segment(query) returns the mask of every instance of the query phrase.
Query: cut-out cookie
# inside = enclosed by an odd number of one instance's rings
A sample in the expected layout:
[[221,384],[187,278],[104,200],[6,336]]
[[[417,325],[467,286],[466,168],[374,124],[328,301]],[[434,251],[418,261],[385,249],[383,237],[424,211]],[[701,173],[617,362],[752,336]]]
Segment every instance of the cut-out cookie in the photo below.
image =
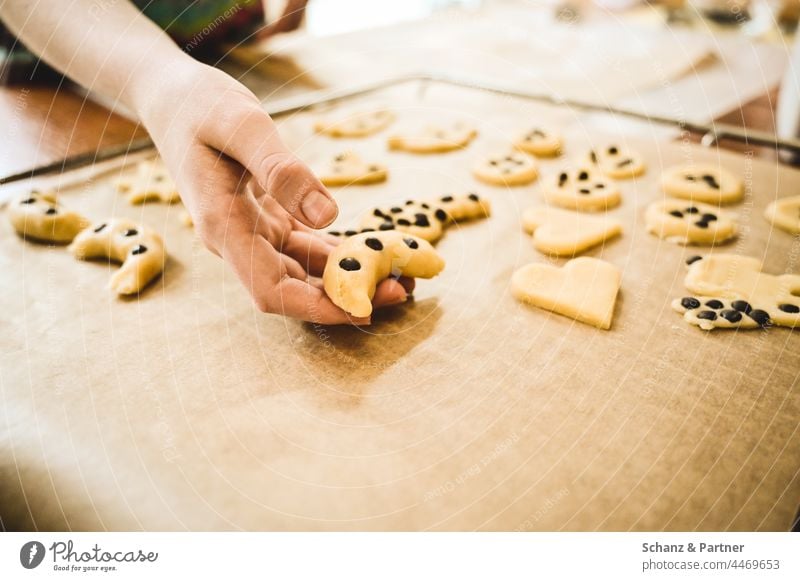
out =
[[552,157],[557,156],[561,153],[562,145],[562,138],[553,132],[542,128],[535,127],[526,132],[518,137],[514,144],[516,148],[527,153],[541,157]]
[[590,168],[577,168],[563,171],[543,186],[543,196],[549,203],[567,209],[579,211],[602,211],[610,209],[619,205],[621,200],[620,190],[614,182],[603,176],[597,171]]
[[60,205],[53,193],[34,190],[17,198],[8,205],[7,213],[10,221],[17,233],[27,239],[64,244],[72,241],[79,232],[89,226],[89,221],[83,216]]
[[538,168],[535,158],[519,152],[511,151],[503,154],[489,156],[479,161],[473,168],[473,175],[479,180],[490,185],[509,186],[519,186],[529,184],[536,180],[538,176]]
[[148,228],[126,219],[116,219],[94,225],[80,233],[68,248],[77,259],[104,258],[121,263],[121,267],[113,274],[109,282],[109,287],[118,294],[123,295],[136,294],[163,271],[166,258],[163,242],[160,236]]
[[682,200],[667,199],[651,203],[646,210],[645,219],[648,231],[653,234],[668,241],[683,244],[711,245],[723,243],[735,237],[737,230],[737,224],[735,215],[721,210],[714,206],[701,203]]
[[471,193],[459,195],[453,194],[449,194],[428,202],[432,205],[436,206],[438,210],[442,210],[446,216],[445,220],[443,214],[437,211],[435,215],[441,221],[448,225],[477,219],[486,218],[491,215],[491,205],[487,199],[480,196],[476,193],[472,192]]
[[353,152],[347,152],[338,155],[332,160],[328,168],[318,176],[324,185],[331,186],[364,185],[378,183],[385,181],[389,175],[386,166],[376,163],[369,163],[365,161],[357,154]]
[[773,275],[761,272],[762,264],[758,259],[730,254],[716,254],[691,260],[685,282],[686,288],[697,296],[689,296],[674,300],[671,307],[683,314],[685,320],[706,330],[717,328],[754,328],[775,325],[795,328],[800,325],[800,275],[789,274]]
[[382,130],[394,121],[395,117],[392,112],[384,110],[377,110],[354,113],[333,121],[325,120],[321,120],[315,123],[314,127],[317,132],[333,137],[339,138],[358,137],[366,137],[374,134]]
[[119,191],[127,194],[127,201],[131,204],[135,205],[152,202],[174,203],[180,200],[177,188],[162,162],[155,160],[146,160],[139,164],[134,176],[123,176],[116,180],[116,186]]
[[616,179],[622,179],[634,177],[645,173],[646,166],[643,159],[639,153],[632,150],[628,150],[616,145],[609,145],[602,148],[597,148],[590,151],[587,157],[588,163],[596,167],[607,176]]
[[393,136],[388,139],[388,145],[390,149],[407,151],[413,153],[439,153],[451,151],[465,147],[477,136],[477,132],[474,128],[461,123],[456,123],[450,126],[438,125],[433,125],[424,128],[417,133],[405,134]]
[[795,196],[777,200],[771,203],[767,208],[765,212],[765,216],[767,220],[777,227],[792,234],[800,234],[800,196]]
[[444,268],[444,261],[427,241],[407,234],[395,231],[361,233],[350,237],[332,251],[327,261],[323,276],[325,291],[334,304],[356,317],[368,317],[372,312],[372,300],[378,283],[390,276],[405,276],[419,278],[433,278]]
[[574,256],[621,234],[622,228],[620,222],[605,215],[591,215],[543,206],[527,209],[523,215],[523,228],[532,235],[535,248],[543,253],[561,256]]
[[519,300],[543,309],[555,312],[575,320],[603,329],[610,329],[616,300],[619,290],[621,277],[619,269],[606,261],[589,257],[581,257],[569,261],[561,268],[547,264],[535,263],[524,266],[516,271],[512,277],[511,286],[512,294]]
[[729,172],[716,165],[701,164],[695,165],[675,166],[664,171],[661,180],[663,190],[672,197],[714,204],[724,204],[733,203],[741,200],[743,196],[743,186],[742,181]]

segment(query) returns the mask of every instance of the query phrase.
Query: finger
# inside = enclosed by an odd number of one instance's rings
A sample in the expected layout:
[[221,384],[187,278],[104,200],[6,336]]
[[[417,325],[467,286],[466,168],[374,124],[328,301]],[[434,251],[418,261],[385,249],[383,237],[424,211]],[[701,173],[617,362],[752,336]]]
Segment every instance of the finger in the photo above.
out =
[[304,269],[314,276],[321,276],[324,271],[328,258],[333,246],[329,244],[319,236],[293,230],[280,250],[290,256],[302,265]]
[[416,279],[402,276],[397,279],[399,283],[403,286],[407,294],[412,294],[415,288],[415,280]]
[[405,303],[407,299],[407,293],[404,287],[396,279],[385,279],[378,284],[373,300],[373,306],[377,308]]

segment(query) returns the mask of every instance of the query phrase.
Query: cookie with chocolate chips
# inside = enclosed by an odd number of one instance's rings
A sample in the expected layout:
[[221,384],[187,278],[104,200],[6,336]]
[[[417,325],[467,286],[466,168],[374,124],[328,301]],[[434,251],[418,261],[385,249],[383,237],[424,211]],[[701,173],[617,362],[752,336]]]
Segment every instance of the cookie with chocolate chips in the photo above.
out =
[[328,186],[366,185],[383,182],[388,178],[388,171],[385,165],[374,162],[368,162],[364,160],[356,152],[345,152],[335,156],[326,169],[321,172],[319,176],[322,183]]
[[602,175],[597,169],[589,167],[564,169],[554,177],[546,182],[543,187],[543,194],[546,201],[553,205],[572,210],[581,211],[604,211],[618,206],[621,201],[621,194],[617,185],[611,180]]
[[717,207],[703,203],[672,199],[666,199],[651,203],[646,210],[645,218],[646,226],[649,232],[668,241],[688,245],[716,245],[724,243],[734,238],[738,230],[736,214],[721,210]]
[[490,185],[499,186],[521,186],[529,184],[536,180],[539,174],[538,165],[534,157],[515,151],[510,151],[502,154],[492,154],[478,160],[473,168],[473,174],[475,178]]
[[64,244],[71,242],[77,234],[88,226],[89,222],[86,218],[74,211],[70,210],[59,204],[54,193],[34,190],[11,201],[7,210],[7,215],[12,225],[19,235],[25,238],[37,241]]
[[163,163],[159,160],[146,160],[139,163],[133,175],[124,175],[116,180],[115,184],[118,191],[127,194],[127,200],[130,204],[137,205],[149,202],[159,202],[171,204],[181,200],[176,186]]
[[611,144],[606,146],[593,149],[589,152],[585,161],[590,167],[594,167],[607,176],[614,179],[622,179],[631,178],[643,174],[647,168],[641,155],[637,152],[615,144]]
[[468,124],[460,122],[449,124],[437,124],[424,127],[416,131],[391,136],[388,140],[389,149],[421,154],[442,153],[464,148],[477,136],[477,130]]
[[357,138],[370,136],[381,131],[393,122],[395,117],[391,111],[385,110],[371,110],[342,115],[335,119],[323,119],[316,122],[314,128],[316,132],[335,138]]
[[514,143],[515,148],[526,153],[540,157],[554,157],[560,155],[562,148],[562,140],[560,136],[553,131],[540,127],[532,127],[520,135],[518,137]]
[[728,204],[737,202],[742,199],[744,193],[743,182],[730,172],[718,165],[708,164],[696,164],[671,167],[663,172],[661,182],[663,190],[671,197],[696,201],[713,204]]
[[411,234],[432,243],[438,241],[443,234],[444,222],[436,214],[438,207],[426,202],[410,199],[395,205],[374,208],[364,215],[360,223],[360,230],[369,229],[376,231],[382,231],[397,230]]

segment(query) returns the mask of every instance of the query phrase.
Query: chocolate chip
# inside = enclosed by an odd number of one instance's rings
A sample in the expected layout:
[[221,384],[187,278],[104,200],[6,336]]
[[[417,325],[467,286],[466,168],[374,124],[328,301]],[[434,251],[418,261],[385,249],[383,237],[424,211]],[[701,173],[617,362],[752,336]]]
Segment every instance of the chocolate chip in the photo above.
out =
[[619,168],[625,167],[634,163],[634,160],[630,158],[620,161],[617,165],[618,169]]
[[498,161],[496,160],[489,160],[489,165],[494,166],[498,165]]
[[339,154],[341,155],[337,155],[334,159],[334,161],[339,162],[340,162],[344,161],[346,157],[344,154]]
[[376,238],[369,237],[365,241],[366,246],[373,250],[378,251],[382,251],[384,247],[380,240]]
[[441,208],[436,210],[435,215],[435,216],[439,221],[444,222],[446,221],[448,217],[446,212],[442,209]]
[[589,177],[588,172],[584,171],[581,171],[578,176],[578,180],[583,181],[587,180]]
[[430,227],[430,222],[427,215],[423,213],[416,213],[415,216],[415,220],[414,225],[421,227]]
[[594,184],[594,187],[597,189],[603,189],[605,188],[605,184],[601,182]]
[[723,318],[732,323],[738,323],[742,318],[742,313],[736,310],[727,309],[729,310],[723,310],[720,314]]
[[468,196],[469,199],[476,202],[480,199],[478,195],[474,193],[470,193]]
[[706,213],[702,214],[701,219],[706,222],[716,221],[718,219],[716,215],[714,214],[709,213]]
[[405,203],[405,205],[410,206],[408,205],[412,205],[416,202],[413,200],[407,200]]
[[413,239],[409,238],[404,238],[404,242],[409,248],[414,249],[418,249],[419,245],[417,241]]
[[359,233],[358,231],[354,230],[346,230],[344,234],[348,237],[353,236]]
[[592,192],[588,189],[583,188],[579,190],[578,190],[580,194],[586,195],[591,193]]
[[357,271],[361,269],[361,265],[357,259],[349,257],[341,260],[339,263],[340,268],[346,271]]
[[138,230],[134,229],[127,229],[121,234],[125,237],[129,237],[134,236],[138,234]]
[[139,255],[144,253],[147,251],[147,247],[143,245],[139,244],[134,247],[130,252],[131,255]]
[[368,171],[373,172],[377,172],[379,169],[379,167],[375,165],[372,165],[368,167]]
[[715,177],[711,175],[707,174],[702,176],[702,178],[708,186],[714,189],[720,189],[720,186]]
[[450,195],[440,198],[442,202],[452,202],[454,199],[454,197]]
[[717,319],[717,314],[713,311],[705,310],[698,312],[697,317],[698,319],[709,320],[713,321]]
[[699,212],[698,208],[691,206],[685,209],[685,211],[686,213],[691,214],[695,214],[699,213]]
[[800,312],[800,307],[796,305],[792,304],[782,304],[777,307],[782,311],[787,313],[794,314]]
[[685,261],[687,265],[690,265],[700,260],[702,260],[702,256],[696,255],[690,257]]
[[364,228],[361,230],[361,234],[362,233],[374,232],[376,230],[373,228]]
[[671,215],[677,218],[683,218],[683,213],[677,210],[674,210],[668,213]]
[[396,214],[396,213],[400,213],[402,212],[402,208],[400,207],[392,207],[390,210],[390,212]]
[[568,176],[567,173],[561,173],[559,176],[558,183],[558,187],[563,187],[563,186],[566,182],[568,180]]
[[744,313],[748,314],[752,311],[752,307],[747,301],[741,300],[736,300],[731,302],[731,307],[736,310]]
[[337,231],[329,231],[328,233],[329,235],[338,237],[341,236],[341,232]]
[[772,321],[771,320],[769,315],[766,311],[759,309],[755,309],[748,313],[747,313],[749,317],[755,321],[758,324],[763,327],[770,325]]
[[608,152],[610,155],[614,155],[618,154],[618,149],[616,146],[612,146],[608,148]]
[[54,207],[49,207],[45,212],[46,215],[56,215],[58,212],[56,208]]
[[704,229],[708,228],[708,222],[701,220],[696,222],[695,221],[695,226],[699,228]]
[[98,233],[105,229],[107,225],[108,224],[104,223],[96,227],[93,231],[96,233]]
[[397,220],[397,224],[401,226],[410,226],[411,224],[410,220],[403,218]]
[[597,156],[595,151],[591,151],[589,155],[590,155],[590,159],[595,165],[597,162]]
[[386,222],[382,223],[379,227],[379,231],[388,231],[393,230],[395,229],[395,225],[391,222]]
[[425,203],[422,203],[421,206],[424,209],[430,209],[430,208],[429,204]]
[[706,301],[705,305],[713,309],[720,309],[724,307],[724,304],[720,301],[715,299],[711,299],[711,300]]
[[37,201],[36,198],[31,197],[21,201],[20,204],[22,205],[26,205],[35,203]]
[[681,305],[688,310],[692,310],[697,308],[701,306],[701,304],[699,300],[693,297],[685,297],[681,299]]
[[692,175],[687,175],[683,178],[687,181],[693,182],[696,181],[696,177]]
[[373,212],[373,215],[377,217],[386,218],[386,216],[381,210],[376,208]]

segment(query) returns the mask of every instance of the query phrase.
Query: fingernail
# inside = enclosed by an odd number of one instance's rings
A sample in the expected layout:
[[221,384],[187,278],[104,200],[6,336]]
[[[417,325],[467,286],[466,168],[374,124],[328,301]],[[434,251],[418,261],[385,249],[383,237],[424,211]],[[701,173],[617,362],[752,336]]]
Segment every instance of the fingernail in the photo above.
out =
[[318,191],[311,191],[305,198],[302,203],[302,210],[304,215],[312,225],[319,227],[323,227],[329,224],[335,219],[338,214],[338,210],[337,206],[333,200],[324,194]]
[[387,306],[390,306],[397,305],[405,303],[408,299],[408,295],[404,295],[399,297],[395,300],[389,303],[387,303]]

